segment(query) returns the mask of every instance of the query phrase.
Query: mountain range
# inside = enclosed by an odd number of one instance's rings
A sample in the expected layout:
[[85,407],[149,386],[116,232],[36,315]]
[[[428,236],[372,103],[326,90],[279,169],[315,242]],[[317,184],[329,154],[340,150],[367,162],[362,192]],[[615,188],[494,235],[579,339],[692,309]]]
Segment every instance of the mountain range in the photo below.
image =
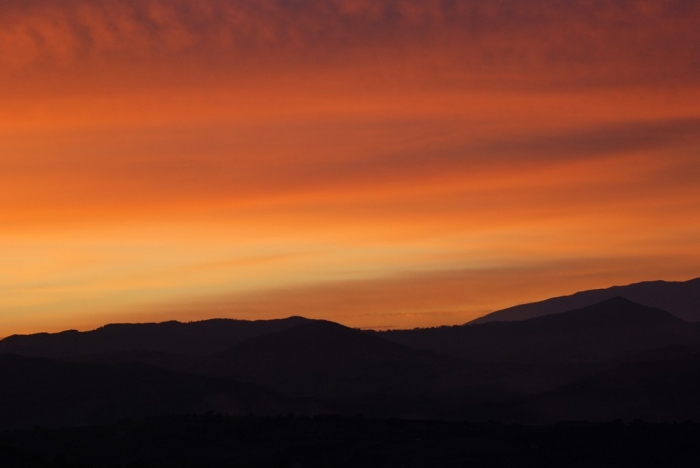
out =
[[700,324],[684,321],[660,309],[644,306],[620,297],[616,297],[593,305],[559,314],[546,315],[522,321],[494,322],[462,326],[376,332],[384,339],[407,346],[434,351],[467,359],[490,362],[513,362],[538,364],[588,362],[603,361],[617,358],[647,349],[656,348],[674,344],[688,344],[697,342],[700,335]]
[[[412,418],[494,420],[525,423],[553,422],[569,419],[608,420],[613,419],[700,420],[700,344],[700,323],[685,320],[662,307],[644,305],[618,295],[592,304],[529,318],[412,330],[363,331],[327,321],[296,317],[264,321],[218,319],[187,323],[116,324],[85,332],[73,331],[12,336],[0,341],[0,416],[0,428],[96,424],[130,418],[175,414],[214,412],[257,415],[330,413]],[[691,305],[698,280],[681,283],[642,283],[681,291],[671,303]],[[637,292],[641,285],[626,286]]]
[[683,282],[651,281],[636,283],[624,286],[615,286],[608,288],[583,291],[571,295],[552,298],[542,301],[519,305],[496,311],[474,320],[468,323],[477,324],[498,321],[519,321],[541,316],[566,312],[575,309],[586,307],[613,297],[621,297],[640,304],[661,309],[683,320],[694,322],[700,321],[700,277]]

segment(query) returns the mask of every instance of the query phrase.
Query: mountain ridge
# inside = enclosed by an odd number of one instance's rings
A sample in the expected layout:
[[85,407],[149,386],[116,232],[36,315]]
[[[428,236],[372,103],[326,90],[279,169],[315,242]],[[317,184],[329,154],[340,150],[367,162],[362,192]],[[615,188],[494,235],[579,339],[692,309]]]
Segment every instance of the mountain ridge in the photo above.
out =
[[12,335],[0,341],[0,353],[10,353],[57,358],[82,355],[134,350],[155,351],[196,356],[203,356],[225,349],[235,343],[311,321],[300,316],[292,316],[287,318],[256,321],[219,318],[192,322],[169,321],[154,323],[115,323],[105,325],[93,330],[86,331],[68,330],[56,333],[42,333],[22,335]]
[[684,281],[669,281],[657,280],[634,283],[627,285],[580,291],[573,294],[549,298],[541,301],[517,305],[489,313],[463,325],[479,324],[496,321],[519,321],[546,315],[558,314],[597,303],[613,297],[623,297],[639,304],[662,309],[684,320],[693,322],[700,321],[700,277]]
[[[686,386],[694,387],[700,363],[695,357],[700,347],[700,324],[687,322],[663,310],[616,297],[580,309],[518,321],[384,332],[356,330],[333,322],[295,317],[269,321],[212,320],[185,324],[173,321],[156,324],[111,324],[90,332],[67,331],[62,333],[19,336],[0,342],[0,372],[5,380],[0,392],[0,412],[10,416],[9,425],[22,426],[24,412],[33,416],[26,421],[72,425],[182,411],[205,411],[277,413],[288,411],[323,411],[348,415],[359,413],[384,417],[456,419],[472,416],[529,422],[578,415],[577,406],[594,408],[597,401],[612,405],[626,403],[626,412],[597,412],[595,417],[649,415],[668,418],[680,416],[682,405],[670,406],[656,398],[648,411],[639,403],[659,392],[670,395]],[[638,398],[624,384],[628,380],[641,383]],[[694,406],[694,396],[685,393],[685,404]],[[52,358],[32,356],[40,352]],[[700,399],[697,414],[700,421]]]
[[477,361],[494,362],[548,363],[563,362],[588,362],[622,357],[625,353],[634,353],[645,349],[676,344],[688,344],[700,341],[700,326],[694,323],[686,322],[660,309],[644,306],[622,298],[612,298],[602,302],[563,313],[543,316],[521,321],[501,322],[490,322],[465,326],[440,327],[428,329],[398,330],[375,332],[388,340],[408,346]]

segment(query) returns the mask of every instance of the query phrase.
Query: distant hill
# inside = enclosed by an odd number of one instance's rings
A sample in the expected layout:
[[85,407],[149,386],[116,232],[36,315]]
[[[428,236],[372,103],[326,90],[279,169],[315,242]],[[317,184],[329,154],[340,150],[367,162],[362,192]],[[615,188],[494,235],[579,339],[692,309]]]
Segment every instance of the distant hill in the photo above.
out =
[[685,415],[700,421],[700,323],[687,322],[663,310],[616,297],[586,307],[519,321],[501,321],[470,325],[380,332],[352,329],[333,322],[296,317],[267,321],[208,320],[203,322],[111,325],[89,332],[69,332],[10,337],[0,342],[0,428],[106,423],[127,418],[212,411],[239,414],[271,414],[331,412],[350,415],[360,412],[370,416],[442,419],[490,419],[519,422],[550,422],[563,419],[651,418],[670,421]]
[[424,349],[477,361],[535,363],[543,364],[606,361],[647,349],[677,344],[686,344],[700,342],[700,325],[685,322],[662,310],[637,304],[623,298],[612,298],[597,304],[564,313],[544,316],[517,322],[496,322],[464,326],[442,327],[437,328],[375,332],[384,339],[411,347]]
[[325,407],[347,414],[364,413],[383,416],[438,417],[454,418],[455,410],[487,401],[502,401],[551,389],[589,374],[596,369],[589,366],[536,366],[471,362],[427,351],[414,349],[388,342],[368,333],[327,321],[313,321],[289,329],[255,338],[233,346],[229,350],[208,356],[188,356],[146,351],[131,351],[81,356],[70,358],[83,362],[112,363],[143,363],[194,374],[225,377],[266,386],[286,395],[323,399]]
[[244,380],[266,385],[291,395],[342,396],[405,391],[419,383],[433,380],[461,365],[460,360],[426,351],[413,349],[386,341],[359,330],[348,328],[332,322],[316,321],[246,341],[213,356],[226,365],[231,373]]
[[10,355],[0,355],[0,373],[2,380],[0,387],[0,429],[10,429],[22,427],[95,424],[115,421],[120,419],[172,414],[219,412],[235,414],[284,414],[309,410],[305,403],[284,397],[273,391],[256,385],[237,382],[231,379],[197,376],[139,364],[105,365],[67,362],[41,358]]
[[311,320],[300,317],[292,317],[284,319],[251,321],[226,319],[217,319],[185,323],[174,321],[159,323],[125,324],[110,324],[91,331],[81,332],[71,330],[58,333],[42,333],[27,335],[13,335],[0,341],[0,353],[10,353],[31,356],[40,356],[54,358],[137,350],[178,354],[192,356],[203,356],[224,350],[237,343],[259,336],[293,327]]
[[494,312],[473,320],[468,324],[478,324],[497,321],[520,321],[541,316],[561,313],[595,304],[614,297],[622,297],[640,304],[661,309],[683,320],[693,322],[700,321],[700,277],[684,282],[653,281],[637,283],[625,286],[616,286],[605,289],[599,289],[579,292],[572,295],[552,298],[543,301],[515,306]]

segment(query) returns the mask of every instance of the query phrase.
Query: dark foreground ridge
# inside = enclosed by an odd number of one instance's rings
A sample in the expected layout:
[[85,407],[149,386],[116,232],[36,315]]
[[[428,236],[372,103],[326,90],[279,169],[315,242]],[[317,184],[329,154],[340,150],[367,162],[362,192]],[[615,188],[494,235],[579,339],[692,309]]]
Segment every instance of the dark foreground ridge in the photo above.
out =
[[41,429],[0,433],[0,465],[7,468],[54,467],[74,468],[169,467],[305,467],[508,467],[695,467],[700,461],[700,424],[688,423],[671,424],[636,422],[629,424],[618,422],[592,424],[572,422],[546,426],[525,426],[490,423],[442,422],[331,416],[301,417],[234,417],[218,415],[172,416],[134,421],[125,421],[103,426],[62,429]]
[[73,332],[11,337],[0,342],[0,430],[46,426],[57,427],[108,424],[121,420],[207,412],[261,416],[334,414],[450,421],[496,421],[524,424],[547,424],[576,418],[599,422],[614,420],[700,421],[700,323],[686,322],[660,309],[641,305],[622,298],[612,298],[587,307],[523,321],[387,332],[366,332],[331,322],[298,317],[269,321],[218,320],[188,323],[113,325],[90,332]]
[[0,341],[0,464],[0,468],[59,467],[468,467],[700,467],[700,323],[687,322],[661,309],[617,297],[574,310],[520,321],[387,332],[362,331],[331,322],[297,317],[268,321],[213,320],[189,323],[133,324],[111,325],[93,331],[15,336]]
[[172,416],[135,421],[125,421],[103,426],[62,429],[41,429],[0,433],[0,467],[72,467],[79,468],[143,467],[338,467],[497,467],[510,466],[543,468],[568,466],[587,467],[691,467],[700,464],[700,424],[689,423],[671,424],[636,422],[629,424],[618,422],[592,424],[573,422],[544,426],[524,426],[495,423],[442,422],[331,416],[301,417],[234,417],[218,415],[191,416]]

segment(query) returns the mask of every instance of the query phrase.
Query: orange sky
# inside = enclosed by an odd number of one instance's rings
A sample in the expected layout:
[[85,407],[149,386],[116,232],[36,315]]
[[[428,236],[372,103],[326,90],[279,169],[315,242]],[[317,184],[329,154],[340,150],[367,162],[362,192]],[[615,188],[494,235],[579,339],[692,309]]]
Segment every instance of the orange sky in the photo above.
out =
[[700,275],[700,12],[695,1],[548,2],[389,0],[304,1],[148,0],[6,0],[0,3],[0,296],[0,335],[98,326],[113,321],[193,320],[220,316],[251,319],[303,315],[361,327],[408,327],[463,323],[494,309],[580,290],[653,279],[686,280]]

